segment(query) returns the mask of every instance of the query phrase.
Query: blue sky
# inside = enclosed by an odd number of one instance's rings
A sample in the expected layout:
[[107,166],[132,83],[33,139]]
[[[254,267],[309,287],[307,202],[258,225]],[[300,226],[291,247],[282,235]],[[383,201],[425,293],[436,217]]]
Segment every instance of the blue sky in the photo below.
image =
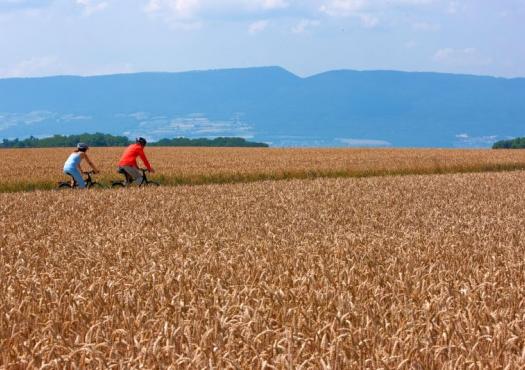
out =
[[525,30],[525,0],[214,0],[0,0],[0,77],[63,75],[91,75],[148,71],[175,71],[277,65],[303,76],[334,69],[430,71],[490,75],[508,77],[525,77],[525,45],[522,41]]

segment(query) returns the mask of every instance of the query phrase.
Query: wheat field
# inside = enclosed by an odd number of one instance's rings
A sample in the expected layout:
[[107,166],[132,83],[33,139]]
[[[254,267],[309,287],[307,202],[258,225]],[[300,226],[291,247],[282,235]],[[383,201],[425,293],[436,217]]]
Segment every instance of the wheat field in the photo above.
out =
[[276,181],[223,185],[187,186],[107,191],[29,192],[0,195],[0,368],[116,368],[349,369],[392,369],[525,368],[525,172]]
[[[146,152],[157,173],[154,178],[167,185],[222,183],[230,183],[298,178],[337,177],[357,177],[385,175],[449,173],[513,170],[525,168],[525,150],[462,150],[440,149],[290,149],[268,148],[262,149],[248,148],[146,148]],[[58,181],[67,179],[62,173],[63,163],[72,149],[52,148],[50,149],[0,149],[0,192],[56,188]],[[115,169],[124,148],[93,148],[87,153],[103,172],[97,177],[99,181],[109,184],[111,180],[120,179]]]

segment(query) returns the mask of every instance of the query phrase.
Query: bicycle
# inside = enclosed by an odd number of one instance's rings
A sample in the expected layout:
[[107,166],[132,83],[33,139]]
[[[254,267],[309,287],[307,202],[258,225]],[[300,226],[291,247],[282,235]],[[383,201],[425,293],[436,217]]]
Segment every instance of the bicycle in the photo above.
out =
[[[131,177],[124,169],[121,168],[117,171],[125,177],[125,180],[121,181],[112,181],[111,186],[113,188],[130,186],[134,181]],[[140,184],[138,184],[139,187],[146,186],[160,186],[160,183],[156,182],[157,181],[152,181],[147,178],[146,173],[150,171],[146,169],[139,168],[139,169],[142,173],[142,180]]]
[[[96,172],[92,171],[83,172],[83,174],[87,176],[84,179],[84,180],[86,184],[86,188],[99,188],[103,187],[103,185],[94,180],[93,181],[92,175]],[[70,188],[75,188],[79,187],[75,179],[72,175],[68,173],[68,174],[72,179],[72,180],[65,182],[67,181],[62,181],[58,183],[58,187],[59,189]]]

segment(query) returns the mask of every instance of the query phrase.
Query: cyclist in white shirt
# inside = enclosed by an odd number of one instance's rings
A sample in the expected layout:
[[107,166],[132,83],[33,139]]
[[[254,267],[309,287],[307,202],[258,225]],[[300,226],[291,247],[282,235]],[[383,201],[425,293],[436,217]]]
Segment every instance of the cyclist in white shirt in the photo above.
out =
[[79,188],[85,188],[86,184],[82,176],[82,171],[80,165],[83,160],[85,160],[93,170],[95,174],[99,172],[95,165],[90,160],[86,153],[89,148],[88,144],[79,143],[75,151],[69,156],[64,165],[63,171],[67,175],[72,176],[75,180]]

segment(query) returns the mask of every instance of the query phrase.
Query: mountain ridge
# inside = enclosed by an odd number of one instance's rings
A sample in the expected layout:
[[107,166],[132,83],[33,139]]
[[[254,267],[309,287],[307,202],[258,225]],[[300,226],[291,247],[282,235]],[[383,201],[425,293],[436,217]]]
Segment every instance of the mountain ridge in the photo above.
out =
[[140,75],[160,75],[202,73],[221,71],[266,70],[274,69],[281,70],[300,79],[307,79],[326,74],[343,72],[360,73],[390,73],[419,75],[442,75],[464,77],[470,77],[509,80],[525,80],[525,76],[521,77],[510,77],[463,73],[443,72],[429,71],[412,71],[402,70],[380,69],[363,70],[355,69],[336,69],[324,71],[305,76],[301,76],[281,66],[261,66],[257,67],[238,67],[196,70],[178,71],[148,71],[132,72],[112,73],[96,75],[57,75],[41,76],[19,77],[0,77],[0,81],[5,80],[43,79],[54,78],[98,78],[119,76]]
[[93,76],[60,76],[0,79],[0,138],[7,138],[103,131],[112,134],[131,136],[141,134],[154,139],[164,137],[201,137],[238,136],[270,143],[274,146],[332,146],[363,145],[450,147],[489,147],[495,141],[523,135],[525,120],[525,79],[428,72],[335,70],[306,77],[300,77],[278,66],[181,72],[147,72]]

